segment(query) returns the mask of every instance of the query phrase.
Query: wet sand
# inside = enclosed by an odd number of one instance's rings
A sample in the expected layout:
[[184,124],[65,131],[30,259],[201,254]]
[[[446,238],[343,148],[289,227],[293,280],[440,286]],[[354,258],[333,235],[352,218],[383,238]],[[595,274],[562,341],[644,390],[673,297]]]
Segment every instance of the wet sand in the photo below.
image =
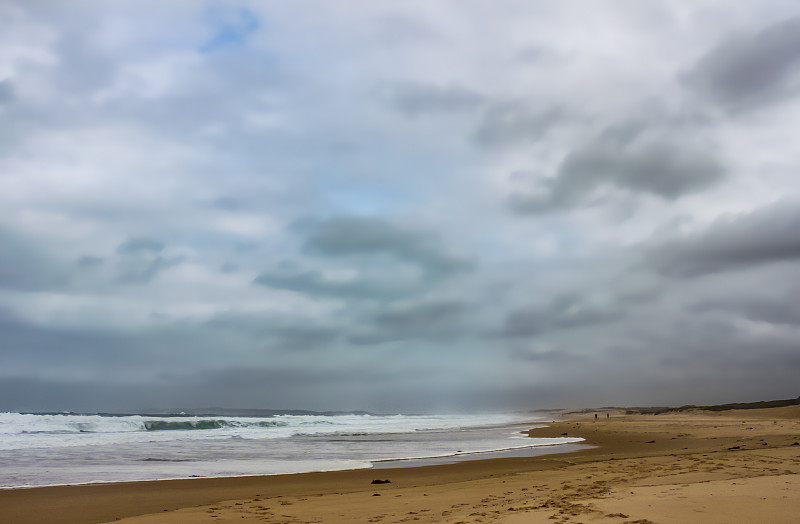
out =
[[[566,522],[573,523],[797,523],[800,506],[800,405],[781,408],[711,412],[702,411],[649,415],[613,413],[596,421],[593,413],[565,413],[563,421],[530,431],[533,437],[580,436],[596,447],[571,453],[474,461],[412,468],[349,471],[261,477],[186,480],[55,487],[0,491],[0,521],[18,523],[79,523],[122,522],[128,524],[226,523],[238,522],[301,523],[378,522],[510,523]],[[375,479],[392,481],[384,484],[370,484]]]

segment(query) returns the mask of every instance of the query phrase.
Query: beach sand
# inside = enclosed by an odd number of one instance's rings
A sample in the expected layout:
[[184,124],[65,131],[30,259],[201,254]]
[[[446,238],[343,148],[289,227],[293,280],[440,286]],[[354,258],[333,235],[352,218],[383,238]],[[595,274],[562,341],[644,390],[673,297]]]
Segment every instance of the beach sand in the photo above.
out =
[[[530,431],[532,436],[580,436],[596,447],[571,453],[525,458],[508,458],[402,469],[361,470],[260,477],[184,480],[38,488],[0,491],[0,521],[18,524],[121,522],[127,524],[228,523],[264,522],[273,523],[419,522],[470,523],[486,522],[516,524],[565,522],[574,523],[800,523],[800,405],[780,408],[714,412],[700,411],[648,415],[613,412],[608,420],[604,411],[596,422],[592,412],[563,414],[562,421]],[[371,484],[372,479],[391,480],[385,484]]]

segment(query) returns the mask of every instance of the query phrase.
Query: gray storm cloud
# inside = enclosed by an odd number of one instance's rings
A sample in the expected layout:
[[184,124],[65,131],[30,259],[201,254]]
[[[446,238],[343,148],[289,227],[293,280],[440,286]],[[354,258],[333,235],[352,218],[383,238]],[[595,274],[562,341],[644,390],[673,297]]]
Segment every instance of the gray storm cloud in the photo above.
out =
[[68,272],[63,269],[57,261],[47,255],[45,250],[41,249],[34,240],[27,239],[11,231],[4,231],[0,228],[0,242],[4,248],[0,251],[0,287],[8,290],[29,291],[43,290],[57,288],[63,286],[68,281]]
[[468,270],[472,268],[471,262],[448,253],[439,238],[429,233],[398,227],[386,221],[376,218],[366,217],[344,216],[331,219],[321,223],[311,231],[304,245],[305,249],[310,253],[325,257],[355,257],[367,255],[386,255],[396,260],[409,263],[418,267],[426,274],[437,277]]
[[665,126],[657,122],[645,122],[631,121],[605,130],[594,140],[571,151],[562,161],[554,178],[546,181],[541,195],[517,194],[512,200],[512,208],[519,213],[543,213],[573,208],[586,204],[596,190],[605,186],[659,197],[668,200],[673,200],[685,195],[699,192],[720,181],[725,171],[720,161],[709,151],[700,147],[696,140],[687,139],[687,130],[680,126]]
[[313,270],[298,271],[279,269],[259,274],[254,281],[255,284],[272,288],[292,291],[313,296],[327,296],[353,299],[362,298],[366,299],[399,297],[406,296],[411,292],[406,286],[394,285],[374,279],[357,278],[337,279],[326,278],[321,272]]
[[550,330],[573,329],[616,321],[622,318],[624,309],[616,304],[597,303],[590,300],[583,300],[578,297],[565,295],[556,297],[547,305],[510,312],[507,318],[503,335],[511,337],[528,337],[537,335]]
[[720,218],[703,231],[678,237],[655,245],[649,249],[646,258],[648,263],[663,273],[684,276],[691,276],[728,271],[773,263],[794,261],[800,258],[800,205],[795,201],[787,201],[768,206],[750,213]]
[[472,109],[479,105],[484,98],[479,94],[458,86],[433,86],[410,84],[389,86],[386,90],[386,94],[389,104],[411,118],[428,114],[455,112]]
[[743,31],[739,34],[728,37],[701,58],[685,77],[686,83],[722,106],[737,111],[757,108],[795,95],[800,87],[800,18],[794,17],[767,26],[757,31]]
[[516,103],[506,102],[487,108],[476,131],[474,138],[477,144],[489,147],[512,146],[526,145],[540,140],[548,130],[559,122],[564,115],[564,111],[556,107],[550,107],[542,109],[534,109],[526,107],[524,103]]

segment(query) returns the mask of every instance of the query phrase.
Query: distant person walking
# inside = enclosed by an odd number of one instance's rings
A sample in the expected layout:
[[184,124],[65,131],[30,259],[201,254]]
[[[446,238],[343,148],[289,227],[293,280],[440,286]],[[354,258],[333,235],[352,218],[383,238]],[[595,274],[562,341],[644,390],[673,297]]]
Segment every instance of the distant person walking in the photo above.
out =
[[596,412],[594,415],[595,420],[596,422],[598,418],[598,414]]

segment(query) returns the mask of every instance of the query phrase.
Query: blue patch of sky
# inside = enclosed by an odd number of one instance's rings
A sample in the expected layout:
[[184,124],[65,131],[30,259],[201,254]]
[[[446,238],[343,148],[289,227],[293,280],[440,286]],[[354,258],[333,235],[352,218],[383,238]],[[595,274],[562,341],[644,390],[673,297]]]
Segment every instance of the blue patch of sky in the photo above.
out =
[[[331,212],[358,215],[380,215],[393,212],[415,198],[416,183],[406,175],[410,171],[409,160],[390,147],[374,144],[363,146],[354,146],[353,150],[344,152],[328,151],[322,148],[310,167],[316,186],[325,205]],[[418,165],[416,171],[421,169]]]
[[355,215],[381,215],[395,207],[401,198],[397,188],[379,187],[369,184],[344,182],[338,181],[323,181],[320,188],[324,195],[326,201],[333,209],[335,213],[339,213]]
[[247,40],[249,36],[261,27],[261,23],[257,16],[250,10],[244,8],[233,11],[226,9],[210,9],[205,16],[214,29],[211,37],[197,48],[200,53],[211,53],[227,47],[235,47],[243,45]]

